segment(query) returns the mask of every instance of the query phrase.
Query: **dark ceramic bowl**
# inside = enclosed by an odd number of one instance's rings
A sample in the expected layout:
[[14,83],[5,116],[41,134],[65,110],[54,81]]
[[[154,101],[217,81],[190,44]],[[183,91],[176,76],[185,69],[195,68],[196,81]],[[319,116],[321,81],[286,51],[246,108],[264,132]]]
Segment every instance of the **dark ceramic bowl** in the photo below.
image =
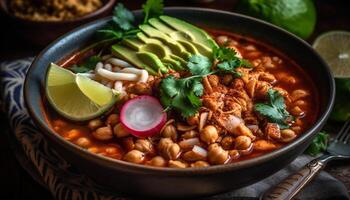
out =
[[12,22],[16,28],[14,31],[24,39],[32,44],[39,45],[47,45],[56,39],[60,36],[77,27],[81,25],[110,15],[113,8],[117,0],[103,0],[103,6],[95,11],[74,19],[69,20],[55,21],[36,21],[25,19],[20,18],[15,16],[10,10],[8,6],[9,0],[0,0],[0,8]]
[[[272,174],[286,166],[305,150],[315,135],[324,125],[332,107],[335,93],[334,86],[334,81],[327,65],[320,57],[306,42],[287,32],[270,24],[248,17],[232,13],[206,9],[192,8],[166,8],[165,14],[183,19],[192,23],[212,28],[236,33],[252,37],[269,45],[282,52],[298,63],[310,76],[317,86],[319,95],[319,107],[320,111],[315,124],[298,138],[294,141],[280,149],[256,158],[226,165],[213,166],[206,168],[187,169],[155,168],[111,159],[91,153],[63,139],[50,128],[45,120],[43,106],[43,87],[45,75],[50,62],[56,62],[72,52],[87,45],[97,29],[103,27],[111,18],[99,20],[80,27],[57,40],[45,49],[34,61],[27,75],[24,92],[27,107],[33,119],[43,131],[42,132],[52,146],[56,150],[66,159],[99,183],[109,187],[116,191],[139,196],[183,198],[184,197],[195,197],[215,194],[239,188],[256,182]],[[138,20],[143,16],[140,11],[135,11]]]

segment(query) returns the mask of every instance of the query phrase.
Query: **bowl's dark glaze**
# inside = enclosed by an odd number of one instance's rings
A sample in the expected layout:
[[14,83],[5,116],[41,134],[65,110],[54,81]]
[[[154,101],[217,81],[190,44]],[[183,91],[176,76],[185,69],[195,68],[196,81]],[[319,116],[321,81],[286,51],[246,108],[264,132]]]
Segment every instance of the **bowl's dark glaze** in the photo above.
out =
[[76,27],[81,25],[103,17],[108,16],[111,12],[117,0],[103,0],[103,6],[95,11],[80,17],[73,19],[69,20],[57,21],[35,21],[21,18],[17,17],[9,11],[8,4],[9,0],[2,0],[0,3],[0,9],[10,18],[12,23],[16,24],[16,32],[27,41],[33,44],[38,45],[46,45],[58,38],[60,36],[66,33]]
[[[294,141],[286,146],[271,153],[252,159],[228,165],[222,165],[196,169],[188,169],[154,168],[111,159],[93,154],[65,140],[51,130],[45,120],[42,108],[42,88],[46,71],[50,62],[56,62],[73,51],[85,46],[93,36],[96,29],[103,27],[111,18],[106,18],[83,26],[62,37],[50,45],[36,58],[29,71],[25,83],[24,94],[27,107],[34,120],[43,131],[44,135],[56,150],[66,159],[99,183],[110,187],[115,190],[133,195],[180,198],[181,197],[191,197],[215,194],[244,186],[258,181],[274,173],[288,164],[304,151],[315,135],[323,126],[332,108],[335,93],[334,86],[334,81],[327,65],[309,45],[295,36],[267,23],[248,17],[227,12],[206,9],[182,8],[168,8],[164,13],[199,25],[249,36],[270,45],[279,50],[302,66],[312,79],[317,87],[319,94],[320,113],[317,122],[306,132]],[[135,12],[138,19],[142,18],[140,11]]]

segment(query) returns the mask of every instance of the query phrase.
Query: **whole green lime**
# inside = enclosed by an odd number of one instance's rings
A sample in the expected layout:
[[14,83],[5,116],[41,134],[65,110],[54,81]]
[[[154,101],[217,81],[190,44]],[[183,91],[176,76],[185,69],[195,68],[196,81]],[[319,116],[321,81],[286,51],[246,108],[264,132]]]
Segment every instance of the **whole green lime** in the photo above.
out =
[[309,37],[312,33],[314,29],[316,22],[316,14],[315,7],[312,0],[241,0],[238,4],[237,11],[251,16],[265,20],[283,28],[305,39]]

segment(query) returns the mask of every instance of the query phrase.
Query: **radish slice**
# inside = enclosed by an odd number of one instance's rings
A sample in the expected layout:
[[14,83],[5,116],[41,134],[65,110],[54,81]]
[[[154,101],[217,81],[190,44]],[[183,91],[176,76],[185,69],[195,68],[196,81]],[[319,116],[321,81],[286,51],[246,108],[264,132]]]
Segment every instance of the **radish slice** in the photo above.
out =
[[125,103],[121,109],[120,118],[121,122],[128,131],[133,135],[139,137],[143,137],[141,138],[152,136],[159,132],[166,122],[167,116],[165,112],[163,112],[163,108],[160,103],[156,98],[146,95],[142,95],[144,96],[139,96],[130,100]]

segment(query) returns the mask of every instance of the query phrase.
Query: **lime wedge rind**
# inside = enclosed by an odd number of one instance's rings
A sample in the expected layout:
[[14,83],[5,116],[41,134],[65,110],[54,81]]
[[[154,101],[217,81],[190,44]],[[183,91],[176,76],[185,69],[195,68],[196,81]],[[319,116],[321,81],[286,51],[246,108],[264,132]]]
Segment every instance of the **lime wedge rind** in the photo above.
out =
[[[118,93],[107,87],[97,82],[85,77],[78,76],[68,70],[58,66],[52,63],[47,73],[45,89],[47,99],[51,106],[62,116],[73,121],[86,121],[97,117],[108,111],[116,102],[118,99]],[[97,93],[98,97],[94,96],[94,92]]]

